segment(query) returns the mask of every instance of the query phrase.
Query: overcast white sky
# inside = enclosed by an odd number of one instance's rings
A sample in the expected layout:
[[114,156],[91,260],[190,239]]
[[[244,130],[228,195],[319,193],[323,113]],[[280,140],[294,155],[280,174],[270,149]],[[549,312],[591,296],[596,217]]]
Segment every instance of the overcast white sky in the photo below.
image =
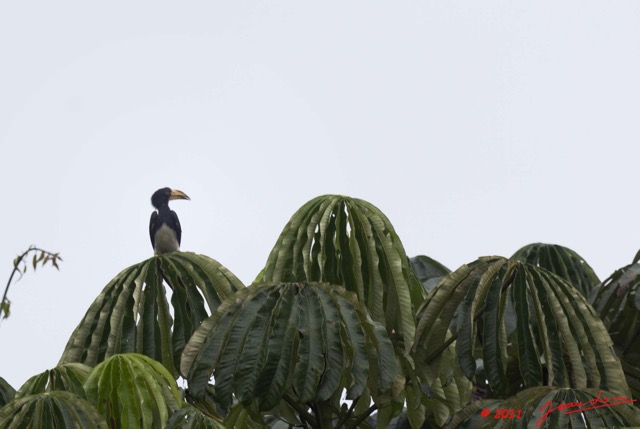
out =
[[28,274],[11,289],[13,316],[0,324],[0,374],[17,389],[28,377],[56,365],[68,338],[97,294],[119,271],[152,255],[148,231],[151,192],[168,185],[188,193],[193,201],[172,203],[183,224],[183,249],[210,255],[249,284],[261,269],[281,229],[297,208],[316,195],[338,193],[366,199],[388,215],[410,255],[427,254],[453,269],[482,255],[510,255],[522,245],[540,241],[566,245],[584,256],[602,279],[630,261],[639,247],[637,189],[640,142],[640,1],[442,2],[195,2],[166,5],[134,3],[44,2],[1,2],[0,8],[0,176],[3,186],[1,217],[0,280],[2,292],[16,254],[34,243],[64,257],[60,273],[50,268]]

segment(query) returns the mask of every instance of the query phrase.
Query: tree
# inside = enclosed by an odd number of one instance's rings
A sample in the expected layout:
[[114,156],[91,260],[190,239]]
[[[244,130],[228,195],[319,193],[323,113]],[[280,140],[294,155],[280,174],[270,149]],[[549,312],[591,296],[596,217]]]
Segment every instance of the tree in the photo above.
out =
[[[640,425],[640,410],[630,402],[631,392],[607,328],[583,294],[603,288],[586,262],[570,249],[537,243],[521,249],[512,257],[482,257],[453,271],[425,255],[409,259],[388,217],[367,201],[329,194],[309,201],[296,212],[281,233],[265,265],[253,284],[245,287],[228,269],[209,257],[188,252],[176,252],[156,256],[123,270],[103,289],[72,334],[57,367],[31,378],[17,393],[0,378],[0,428],[16,422],[28,428],[29,422],[62,421],[66,427],[272,428],[435,428],[474,427],[510,423],[523,426],[540,420],[542,427],[559,427],[570,419],[575,427],[590,427],[606,421],[608,425]],[[617,398],[618,403],[567,415],[556,410],[541,419],[547,404],[604,403],[605,398]],[[520,415],[499,414],[508,409],[520,411]]]

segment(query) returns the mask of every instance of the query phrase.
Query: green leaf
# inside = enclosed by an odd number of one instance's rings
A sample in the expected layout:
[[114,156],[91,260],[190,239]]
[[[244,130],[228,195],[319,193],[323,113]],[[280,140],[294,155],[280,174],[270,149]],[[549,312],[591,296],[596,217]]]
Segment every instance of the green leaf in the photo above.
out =
[[90,402],[69,392],[63,391],[54,391],[21,397],[10,402],[0,410],[0,428],[27,428],[52,429],[57,428],[80,429],[105,429],[109,427],[103,417]]
[[85,394],[83,386],[91,370],[89,366],[78,363],[63,364],[32,377],[25,382],[16,394],[17,399],[31,395],[55,391],[68,391],[79,397],[84,398]]
[[576,252],[568,248],[559,245],[540,243],[533,243],[523,247],[514,253],[511,259],[520,260],[550,271],[566,280],[584,296],[589,297],[593,288],[601,282],[590,265]]
[[173,377],[162,364],[144,355],[131,353],[114,355],[94,368],[84,384],[87,400],[96,405],[99,412],[116,428],[126,428],[130,427],[151,428],[164,427],[170,415],[181,407],[182,400],[180,392]]
[[[324,371],[324,355],[323,350],[328,348],[322,335],[321,322],[321,308],[318,304],[316,293],[312,293],[311,288],[300,288],[301,300],[301,305],[299,307],[299,318],[298,331],[301,337],[298,349],[299,362],[296,366],[294,374],[294,386],[301,402],[308,402],[314,400],[319,387],[320,379]],[[316,300],[313,304],[310,300],[315,298]]]
[[326,366],[318,387],[318,399],[322,401],[329,399],[334,392],[338,389],[345,364],[346,364],[343,346],[340,336],[340,314],[336,304],[334,295],[323,289],[318,289],[316,296],[317,302],[309,305],[317,306],[321,314],[322,324],[322,342],[326,344],[325,352],[326,352],[325,358]]
[[518,342],[518,354],[520,366],[520,372],[524,380],[525,386],[537,386],[542,384],[543,380],[543,375],[542,366],[539,358],[540,354],[536,343],[536,339],[531,329],[531,322],[533,316],[530,312],[530,304],[528,300],[527,285],[534,283],[531,276],[527,277],[527,273],[522,269],[518,269],[511,289],[513,300],[515,304],[515,312],[518,316],[516,319],[516,326]]
[[616,353],[621,360],[626,379],[635,398],[640,397],[640,338],[640,265],[634,258],[635,262],[617,270],[596,288],[592,297],[593,306],[601,318],[613,342]]
[[[60,363],[79,362],[92,366],[116,354],[133,352],[141,353],[161,362],[175,375],[184,345],[201,322],[218,307],[223,300],[244,287],[236,277],[219,263],[208,257],[187,252],[173,252],[154,257],[125,269],[110,281],[93,303],[70,338],[61,359]],[[171,317],[165,284],[172,293],[171,301],[176,321]]]
[[10,315],[10,311],[11,303],[9,299],[5,298],[3,302],[0,303],[0,314],[2,315],[2,319],[7,319]]
[[[242,403],[238,403],[233,406],[224,421],[224,427],[228,429],[263,429],[267,427],[260,419],[259,423],[253,420],[254,414],[249,411]],[[275,429],[277,426],[267,426]]]
[[366,201],[339,195],[326,195],[315,198],[303,205],[291,218],[278,238],[265,266],[256,282],[324,282],[340,285],[357,295],[359,301],[366,306],[372,318],[386,327],[387,331],[403,352],[407,353],[414,341],[416,308],[423,301],[423,291],[410,265],[401,242],[389,220],[380,210]]
[[504,302],[501,298],[502,292],[503,281],[502,277],[506,271],[503,264],[500,271],[483,276],[481,282],[489,283],[489,289],[484,307],[483,322],[484,320],[483,341],[483,357],[485,370],[489,383],[494,390],[501,391],[506,390],[507,383],[506,374],[505,349],[507,344],[502,335]]
[[[414,349],[418,367],[425,365],[435,374],[439,373],[439,361],[434,358],[445,343],[447,330],[451,329],[458,338],[457,357],[466,376],[473,380],[476,359],[482,358],[484,369],[491,391],[496,395],[507,396],[519,389],[520,384],[531,386],[546,383],[562,386],[582,388],[593,387],[625,395],[630,394],[620,364],[611,347],[611,342],[601,321],[582,295],[565,280],[546,270],[521,261],[494,257],[482,258],[451,273],[434,290],[418,313],[418,334]],[[475,343],[482,344],[482,355],[478,353]],[[543,376],[544,369],[550,376],[545,380]],[[511,372],[512,365],[517,364],[517,371]],[[515,321],[513,327],[509,326],[511,320]],[[483,385],[483,379],[475,381]]]
[[215,418],[207,416],[194,407],[186,406],[172,414],[164,429],[224,429],[225,427],[220,418]]
[[[365,309],[352,294],[337,286],[313,283],[254,284],[238,293],[233,298],[226,301],[197,329],[185,348],[181,364],[181,372],[188,380],[190,392],[195,396],[202,395],[209,379],[215,376],[216,394],[223,405],[231,405],[232,393],[244,404],[265,411],[275,407],[286,393],[302,402],[326,400],[346,389],[353,398],[362,395],[368,386],[381,395],[391,395],[391,382],[395,379],[396,371],[394,351],[384,328],[369,318]],[[368,376],[369,368],[378,368],[375,381]]]
[[[483,308],[489,282],[480,283],[483,273],[497,270],[505,263],[501,258],[483,258],[469,265],[464,265],[447,276],[434,290],[427,298],[417,313],[418,322],[416,332],[416,340],[413,349],[417,362],[425,362],[433,369],[433,373],[439,373],[440,357],[433,353],[445,343],[450,332],[450,326],[454,321],[454,314],[458,320],[469,319],[471,324],[469,328],[461,333],[468,335],[472,332],[476,333],[475,318],[477,309]],[[459,351],[458,357],[464,370],[471,371],[465,375],[471,378],[475,369],[475,356],[467,356]],[[471,302],[466,304],[466,310],[455,315],[459,306],[468,295],[469,289],[473,290],[472,294],[474,297]],[[464,362],[466,357],[470,357],[466,363]],[[475,341],[474,337],[467,342]]]
[[416,276],[422,285],[422,286],[426,294],[430,293],[433,289],[445,276],[452,271],[437,261],[425,255],[420,255],[418,256],[409,258],[410,265]]
[[4,378],[0,377],[0,409],[2,407],[13,399],[16,393],[15,389],[7,382]]

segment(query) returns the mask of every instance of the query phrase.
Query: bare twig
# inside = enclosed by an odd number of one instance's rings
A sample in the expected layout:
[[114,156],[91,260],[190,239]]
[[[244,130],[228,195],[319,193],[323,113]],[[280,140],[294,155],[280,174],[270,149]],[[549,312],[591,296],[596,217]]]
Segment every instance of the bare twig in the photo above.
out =
[[27,266],[26,257],[31,253],[37,253],[33,256],[33,268],[36,269],[38,262],[43,266],[50,260],[56,269],[59,269],[58,262],[63,260],[58,253],[53,253],[32,245],[13,261],[13,269],[6,285],[2,299],[0,302],[0,320],[9,317],[9,312],[10,302],[7,297],[9,289],[12,284],[15,275],[20,274],[16,282],[22,278],[22,274],[26,272]]

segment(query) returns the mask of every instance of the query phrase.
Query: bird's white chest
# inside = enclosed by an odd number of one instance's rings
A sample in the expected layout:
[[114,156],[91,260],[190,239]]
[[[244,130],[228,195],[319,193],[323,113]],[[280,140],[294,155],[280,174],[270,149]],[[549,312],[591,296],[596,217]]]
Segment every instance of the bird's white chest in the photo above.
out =
[[155,235],[155,243],[154,250],[156,254],[171,252],[179,250],[179,244],[175,232],[164,223],[158,230]]

